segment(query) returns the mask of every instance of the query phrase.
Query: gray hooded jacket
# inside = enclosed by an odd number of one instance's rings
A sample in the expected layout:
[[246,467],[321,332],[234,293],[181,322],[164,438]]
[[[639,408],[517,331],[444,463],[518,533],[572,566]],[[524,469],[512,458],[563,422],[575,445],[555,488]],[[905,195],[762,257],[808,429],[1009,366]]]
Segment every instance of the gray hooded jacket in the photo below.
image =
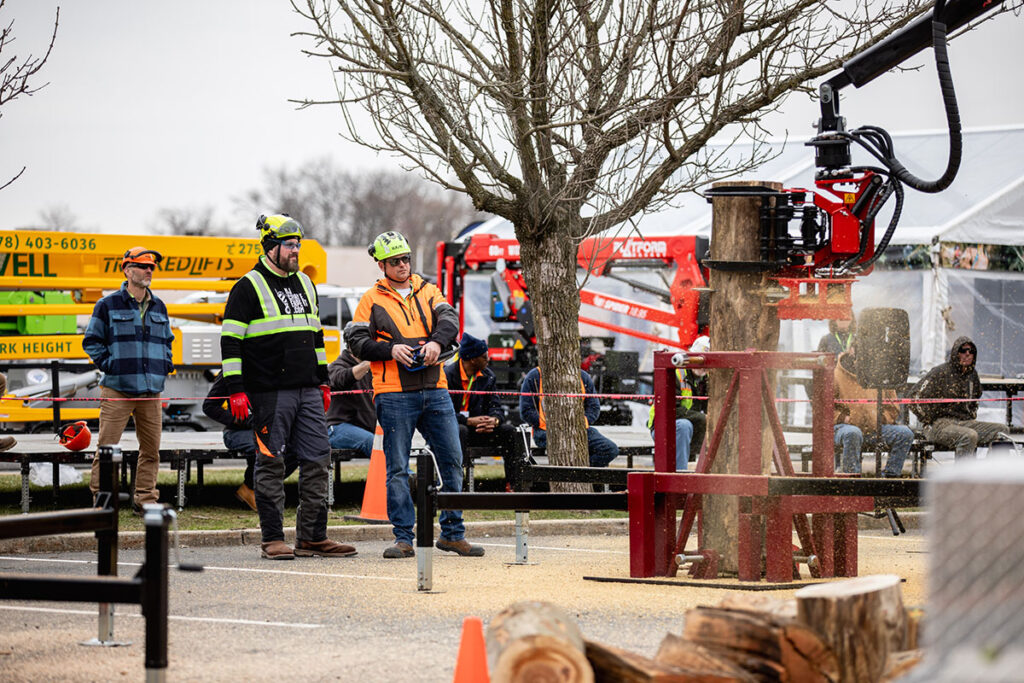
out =
[[[981,397],[982,391],[979,377],[975,368],[977,357],[977,347],[969,337],[963,336],[956,339],[951,347],[948,361],[930,370],[916,385],[911,395],[915,398],[931,399],[950,398],[977,399]],[[912,404],[911,408],[924,425],[928,425],[940,418],[950,418],[964,421],[976,419],[978,406],[975,400],[959,402]],[[966,367],[959,365],[958,350],[966,344],[973,348],[974,356],[970,365]]]

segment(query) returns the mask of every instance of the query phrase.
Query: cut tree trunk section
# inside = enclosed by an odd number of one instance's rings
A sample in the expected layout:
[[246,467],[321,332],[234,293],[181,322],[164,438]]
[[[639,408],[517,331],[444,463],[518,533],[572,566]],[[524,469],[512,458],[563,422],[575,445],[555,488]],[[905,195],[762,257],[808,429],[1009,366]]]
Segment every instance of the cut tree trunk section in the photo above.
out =
[[846,683],[879,681],[885,669],[888,655],[903,650],[907,632],[907,619],[900,588],[900,578],[895,575],[873,575],[832,583],[826,583],[803,588],[795,592],[799,621],[818,632],[836,655],[839,665],[840,681]]
[[[763,295],[767,276],[760,272],[736,272],[724,270],[711,270],[710,337],[713,351],[777,350],[779,325],[775,307],[764,306]],[[717,196],[712,201],[713,217],[710,253],[713,260],[756,262],[760,260],[759,224],[760,198]],[[704,497],[703,511],[704,546],[716,550],[721,558],[721,571],[734,574],[738,571],[738,497],[713,495]],[[711,469],[712,473],[738,473],[738,413],[749,407],[735,406],[729,419],[716,459]],[[711,438],[710,430],[716,425],[731,376],[727,370],[711,370],[709,378],[708,443]],[[782,189],[780,183],[738,181],[715,183],[712,188],[751,186],[766,186],[776,190]],[[767,473],[771,460],[771,433],[766,428],[762,445],[762,473]]]
[[585,645],[577,623],[562,608],[547,602],[525,601],[511,605],[493,618],[487,628],[486,645],[492,683],[591,683],[595,680],[593,670],[585,655]]

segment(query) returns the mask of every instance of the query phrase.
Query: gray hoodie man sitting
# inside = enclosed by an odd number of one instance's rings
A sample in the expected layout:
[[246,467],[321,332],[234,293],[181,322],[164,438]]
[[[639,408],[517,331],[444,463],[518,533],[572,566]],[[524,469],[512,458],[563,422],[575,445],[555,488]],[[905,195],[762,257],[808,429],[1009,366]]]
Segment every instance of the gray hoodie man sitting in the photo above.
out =
[[1004,424],[976,420],[978,407],[977,399],[982,395],[980,379],[976,371],[977,347],[969,337],[963,336],[956,339],[951,348],[948,361],[932,369],[917,384],[912,393],[913,398],[926,399],[967,399],[962,401],[911,404],[911,408],[925,427],[925,437],[939,446],[954,450],[956,459],[974,456],[978,445],[988,445],[1007,429]]

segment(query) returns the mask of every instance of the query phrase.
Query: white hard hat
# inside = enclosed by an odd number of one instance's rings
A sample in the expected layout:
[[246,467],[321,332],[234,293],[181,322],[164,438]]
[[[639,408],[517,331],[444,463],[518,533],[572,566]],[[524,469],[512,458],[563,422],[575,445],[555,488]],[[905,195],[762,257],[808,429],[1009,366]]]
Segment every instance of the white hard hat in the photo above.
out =
[[701,353],[710,351],[710,338],[706,335],[701,335],[695,339],[692,345],[690,346],[689,351],[695,353]]

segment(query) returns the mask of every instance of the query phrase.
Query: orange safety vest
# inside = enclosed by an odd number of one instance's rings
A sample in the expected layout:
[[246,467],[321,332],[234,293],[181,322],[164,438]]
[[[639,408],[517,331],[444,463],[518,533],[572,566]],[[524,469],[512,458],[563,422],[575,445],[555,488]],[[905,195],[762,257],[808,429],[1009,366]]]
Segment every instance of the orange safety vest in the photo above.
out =
[[469,392],[472,390],[472,386],[476,379],[482,373],[478,373],[472,377],[467,377],[460,358],[455,361],[459,363],[460,375],[465,393],[463,394],[462,411],[468,413],[470,400],[471,396]]
[[[429,340],[436,324],[435,308],[447,301],[436,286],[423,280],[419,275],[413,274],[409,282],[412,291],[409,297],[403,298],[382,278],[363,295],[353,317],[354,323],[368,323],[374,341],[383,341],[406,344],[414,348]],[[440,388],[447,389],[447,379],[441,365],[432,366],[418,372],[409,372],[393,360],[381,361],[371,361],[374,394]]]
[[[543,399],[541,396],[538,400],[539,424],[539,429],[546,431],[546,421],[543,406]],[[543,383],[538,370],[538,383],[539,393],[543,394]],[[586,389],[581,375],[580,382],[581,393],[586,393]]]

